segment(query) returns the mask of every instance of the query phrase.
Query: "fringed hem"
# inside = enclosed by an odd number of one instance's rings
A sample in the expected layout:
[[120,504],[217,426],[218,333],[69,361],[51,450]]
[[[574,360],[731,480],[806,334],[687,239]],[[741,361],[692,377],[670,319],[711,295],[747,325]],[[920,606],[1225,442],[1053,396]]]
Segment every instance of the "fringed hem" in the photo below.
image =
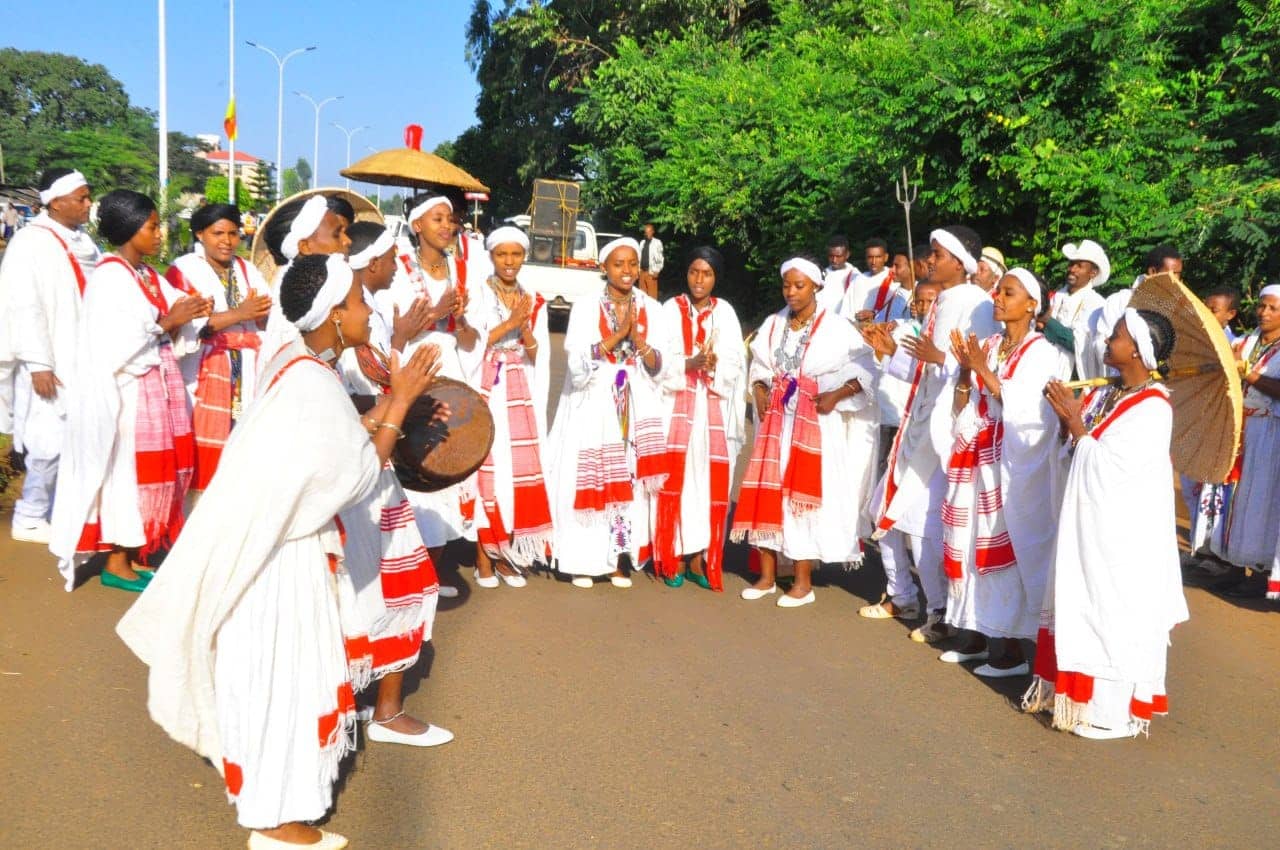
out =
[[547,559],[547,554],[555,535],[549,530],[536,532],[513,535],[513,539],[506,543],[501,543],[496,547],[492,547],[497,551],[490,551],[490,546],[485,547],[491,556],[495,555],[508,557],[514,565],[524,567],[530,566],[537,561]]
[[358,691],[363,691],[369,686],[375,677],[370,656],[364,656],[359,658],[348,660],[348,674],[353,690]]
[[1039,676],[1034,676],[1029,687],[1022,697],[1021,703],[1022,711],[1030,713],[1037,713],[1043,711],[1049,711],[1053,708],[1054,688],[1054,683]]
[[403,659],[393,663],[372,669],[372,676],[373,680],[378,680],[390,674],[400,673],[414,666],[420,658],[420,652],[415,652],[411,657]]
[[820,500],[800,499],[793,498],[789,499],[789,506],[793,515],[798,518],[806,517],[816,511],[820,510],[822,504]]
[[398,638],[407,636],[424,624],[425,606],[419,602],[409,605],[387,610],[385,614],[370,628],[368,637],[371,642],[376,642],[390,638]]
[[356,733],[358,722],[358,713],[353,708],[341,713],[338,718],[337,725],[328,742],[320,748],[319,759],[320,781],[331,786],[337,781],[341,762],[346,755],[356,749]]
[[1054,696],[1053,703],[1053,717],[1052,724],[1054,728],[1066,731],[1073,731],[1077,725],[1088,722],[1088,702],[1083,703],[1072,699],[1066,694],[1059,693]]

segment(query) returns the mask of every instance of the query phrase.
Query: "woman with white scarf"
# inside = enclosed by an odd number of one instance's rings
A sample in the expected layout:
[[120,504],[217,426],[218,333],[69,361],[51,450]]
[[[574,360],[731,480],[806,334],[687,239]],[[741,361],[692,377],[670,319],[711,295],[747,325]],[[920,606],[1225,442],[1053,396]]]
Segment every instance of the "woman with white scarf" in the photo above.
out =
[[1165,681],[1168,646],[1172,628],[1189,617],[1181,586],[1170,446],[1173,419],[1168,390],[1150,374],[1162,366],[1173,349],[1174,335],[1170,321],[1157,313],[1128,309],[1112,331],[1105,362],[1120,373],[1120,383],[1095,390],[1079,401],[1061,382],[1050,382],[1045,391],[1062,424],[1072,457],[1059,524],[1053,571],[1039,633],[1033,682],[1022,705],[1029,711],[1052,710],[1054,727],[1099,740],[1136,736],[1147,731],[1152,715],[1168,713]]

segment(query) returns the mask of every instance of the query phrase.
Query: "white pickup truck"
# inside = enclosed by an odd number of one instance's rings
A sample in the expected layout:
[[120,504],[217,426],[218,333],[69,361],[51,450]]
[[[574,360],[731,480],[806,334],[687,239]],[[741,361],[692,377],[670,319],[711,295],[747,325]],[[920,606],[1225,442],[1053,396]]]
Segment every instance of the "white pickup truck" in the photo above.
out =
[[[577,301],[598,296],[602,290],[602,274],[597,263],[598,251],[596,232],[590,223],[578,220],[573,241],[566,257],[558,240],[543,237],[531,236],[531,248],[520,274],[521,283],[541,295],[553,311],[566,311]],[[528,233],[530,218],[527,214],[507,218],[506,223],[519,227]]]

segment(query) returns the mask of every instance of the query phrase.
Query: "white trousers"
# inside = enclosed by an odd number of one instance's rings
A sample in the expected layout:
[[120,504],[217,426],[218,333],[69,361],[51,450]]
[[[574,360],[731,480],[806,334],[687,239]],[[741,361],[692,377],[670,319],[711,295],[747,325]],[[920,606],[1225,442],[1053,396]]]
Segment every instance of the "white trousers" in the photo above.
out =
[[26,472],[21,495],[14,505],[14,522],[21,526],[30,526],[49,519],[53,503],[59,462],[58,458],[45,459],[37,458],[27,455],[25,459]]
[[941,610],[945,608],[947,597],[947,584],[942,569],[942,546],[940,540],[892,530],[880,542],[880,554],[887,581],[886,592],[895,606],[906,605],[917,601],[917,591],[910,573],[913,561],[920,577],[927,610]]

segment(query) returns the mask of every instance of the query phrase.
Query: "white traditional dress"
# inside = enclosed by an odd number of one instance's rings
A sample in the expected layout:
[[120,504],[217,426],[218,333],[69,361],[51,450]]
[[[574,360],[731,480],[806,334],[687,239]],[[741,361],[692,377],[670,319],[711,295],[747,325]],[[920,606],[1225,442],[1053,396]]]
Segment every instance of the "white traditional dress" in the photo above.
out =
[[[1223,532],[1213,540],[1213,551],[1220,557],[1239,566],[1270,569],[1277,553],[1277,531],[1280,527],[1280,400],[1267,396],[1257,389],[1246,385],[1244,399],[1244,425],[1239,459],[1231,477],[1234,486],[1223,522]],[[1280,340],[1264,346],[1257,330],[1236,343],[1237,357],[1248,365],[1249,371],[1257,371],[1264,377],[1280,380]]]
[[1037,634],[1049,568],[1052,561],[1065,471],[1060,456],[1059,421],[1043,393],[1045,385],[1058,377],[1061,361],[1059,350],[1034,330],[1003,358],[998,351],[1005,338],[999,334],[986,340],[987,363],[1000,380],[1001,396],[998,400],[975,375],[970,402],[955,419],[956,441],[948,465],[948,492],[944,504],[943,570],[950,579],[946,623],[997,638],[1034,638]]
[[[527,292],[517,284],[517,297],[534,297],[530,319],[536,355],[531,364],[522,343],[521,329],[513,330],[487,347],[480,373],[479,389],[486,398],[496,431],[493,446],[477,476],[478,498],[476,520],[479,539],[489,556],[524,568],[549,559],[548,549],[553,540],[552,518],[547,487],[547,430],[546,419],[551,357],[547,309],[543,298]],[[472,291],[485,326],[492,329],[508,321],[511,313],[497,293],[498,279],[492,276]]]
[[329,810],[341,758],[354,747],[357,715],[343,640],[338,575],[344,569],[342,540],[335,516],[376,492],[382,465],[333,368],[313,357],[297,334],[264,363],[260,393],[230,437],[218,473],[192,513],[184,531],[155,578],[116,628],[125,643],[150,668],[148,706],[151,716],[171,737],[209,759],[223,775],[240,824],[251,829],[319,819]]
[[555,531],[554,556],[560,572],[577,576],[600,576],[616,571],[620,557],[627,554],[636,569],[651,557],[651,503],[665,478],[665,408],[661,386],[665,341],[671,339],[660,304],[635,287],[631,294],[635,319],[645,328],[646,342],[660,357],[654,374],[641,363],[630,341],[625,339],[610,353],[599,344],[616,330],[608,295],[578,301],[571,310],[565,341],[567,371],[548,445],[549,482]]
[[1075,354],[1074,361],[1075,373],[1080,380],[1106,376],[1106,371],[1102,358],[1106,345],[1098,346],[1097,340],[1101,333],[1100,325],[1106,300],[1089,284],[1072,293],[1065,289],[1055,290],[1051,295],[1051,317],[1070,329],[1073,333]]
[[845,296],[860,273],[856,267],[846,262],[843,266],[836,268],[828,267],[823,270],[823,286],[816,294],[815,298],[819,309],[824,309],[834,313],[840,313],[844,302]]
[[194,450],[189,404],[176,357],[195,351],[199,344],[188,322],[173,339],[156,323],[182,295],[146,265],[137,270],[115,254],[103,257],[86,287],[81,324],[83,331],[77,355],[76,385],[68,395],[67,435],[61,462],[63,483],[54,506],[50,549],[57,558],[68,591],[74,586],[75,568],[96,553],[116,546],[141,549],[143,557],[172,542],[182,526],[182,503],[191,478]]
[[[192,488],[201,491],[208,486],[230,431],[254,396],[262,334],[255,322],[240,322],[215,333],[206,331],[208,320],[200,317],[191,323],[191,329],[201,341],[201,347],[181,358],[180,365],[193,409],[193,427],[196,443],[196,468]],[[236,309],[250,294],[269,294],[270,286],[257,268],[238,257],[234,258],[225,277],[220,276],[204,255],[203,249],[197,246],[197,250],[176,259],[165,276],[174,289],[214,300],[213,314]]]
[[[101,255],[89,235],[79,229],[68,229],[43,212],[26,227],[17,232],[7,246],[0,269],[0,360],[12,364],[13,443],[15,450],[26,452],[26,474],[22,494],[13,508],[16,520],[30,524],[46,520],[52,507],[65,428],[67,394],[76,383],[75,364],[84,289]],[[56,398],[46,401],[32,389],[31,372],[53,371],[62,385]]]
[[844,294],[842,304],[837,311],[851,322],[859,312],[868,311],[874,314],[870,321],[879,324],[904,321],[910,317],[910,293],[902,287],[896,279],[892,267],[886,267],[877,274],[861,273],[855,277]]
[[[667,449],[671,472],[658,497],[655,521],[655,553],[662,576],[669,577],[681,572],[682,557],[707,551],[706,574],[714,589],[721,590],[720,574],[734,468],[744,441],[746,364],[741,327],[732,305],[713,296],[705,310],[697,311],[686,294],[668,300],[662,307],[668,332],[666,374],[668,434]],[[707,345],[717,356],[714,373],[685,371],[685,360]]]
[[[808,560],[840,564],[859,564],[863,558],[859,539],[871,531],[865,522],[858,522],[875,477],[878,416],[874,393],[878,374],[871,349],[849,323],[836,314],[819,308],[803,329],[791,330],[787,308],[765,319],[752,342],[749,381],[770,386],[769,408],[757,429],[750,460],[739,495],[731,539],[774,551],[793,561]],[[816,413],[816,395],[840,388],[852,380],[861,386],[857,393],[841,400],[829,414]]]
[[[471,279],[468,261],[451,253],[446,255],[447,278],[438,281],[426,273],[414,256],[405,253],[398,255],[396,274],[389,288],[376,294],[373,299],[388,329],[393,327],[395,309],[405,315],[416,299],[426,296],[435,304],[451,289],[469,294],[466,320],[480,336],[471,352],[460,349],[456,335],[457,321],[448,315],[406,344],[401,356],[409,357],[421,346],[431,344],[439,346],[441,367],[438,376],[460,381],[476,389],[488,330],[474,292],[481,283]],[[474,476],[461,483],[435,492],[406,491],[425,541],[430,548],[441,547],[456,538],[477,539],[474,521],[476,485]]]
[[1085,434],[1075,444],[1063,500],[1050,586],[1039,634],[1033,682],[1024,699],[1024,707],[1031,711],[1053,708],[1054,726],[1068,731],[1082,723],[1113,730],[1145,731],[1153,714],[1168,713],[1165,683],[1167,652],[1172,627],[1189,617],[1182,589],[1176,535],[1176,516],[1169,449],[1173,418],[1167,390],[1158,383],[1127,393],[1111,386],[1091,393],[1084,401]]

